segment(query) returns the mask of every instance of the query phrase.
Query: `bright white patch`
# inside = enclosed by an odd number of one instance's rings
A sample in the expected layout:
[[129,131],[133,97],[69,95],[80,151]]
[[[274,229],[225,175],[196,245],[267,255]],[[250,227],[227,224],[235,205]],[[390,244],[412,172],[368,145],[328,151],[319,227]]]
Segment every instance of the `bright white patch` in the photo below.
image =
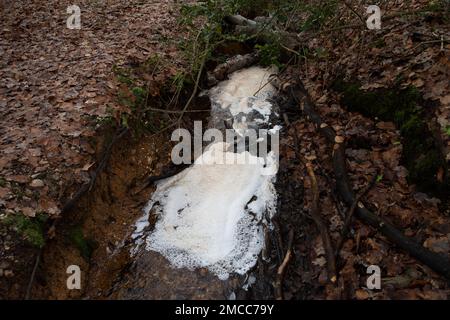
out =
[[159,183],[151,201],[154,207],[146,207],[147,212],[152,209],[160,216],[152,234],[147,239],[147,249],[160,252],[175,266],[188,268],[207,267],[222,279],[227,278],[229,273],[234,272],[243,274],[253,266],[264,244],[262,224],[267,222],[263,214],[267,212],[269,219],[274,212],[276,198],[272,182],[274,176],[263,175],[264,166],[260,163],[252,164],[220,164],[222,159],[230,159],[246,157],[253,157],[247,152],[237,154],[225,151],[225,143],[216,143],[198,158],[194,165],[175,176]]
[[[270,226],[270,219],[276,210],[276,192],[273,184],[276,177],[277,164],[272,153],[265,159],[251,155],[249,152],[235,153],[228,150],[230,146],[226,143],[218,142],[210,145],[193,165],[175,176],[159,182],[155,192],[144,210],[146,214],[137,221],[135,231],[132,236],[138,246],[145,243],[147,249],[159,252],[169,260],[174,266],[191,268],[206,267],[222,279],[226,279],[230,273],[244,274],[255,265],[258,256],[264,245],[264,226]],[[233,126],[236,131],[245,130],[250,122],[254,124],[267,123],[272,112],[272,104],[266,100],[274,95],[275,89],[268,79],[277,70],[258,67],[252,67],[232,74],[230,80],[224,81],[210,91],[211,102],[221,110],[229,110],[233,118]],[[144,231],[149,224],[150,211],[158,216],[158,220],[153,231],[148,236]],[[256,111],[261,117],[248,121],[251,111]],[[131,252],[135,254],[139,248],[135,247]],[[280,130],[278,125],[271,130]]]
[[228,109],[233,117],[241,113],[247,114],[252,111],[256,111],[261,114],[264,118],[263,122],[267,122],[272,112],[272,104],[266,100],[273,96],[276,90],[271,81],[271,76],[277,72],[276,68],[263,68],[256,66],[237,71],[230,75],[230,79],[222,82],[210,90],[210,97],[212,102],[219,105],[224,109]]

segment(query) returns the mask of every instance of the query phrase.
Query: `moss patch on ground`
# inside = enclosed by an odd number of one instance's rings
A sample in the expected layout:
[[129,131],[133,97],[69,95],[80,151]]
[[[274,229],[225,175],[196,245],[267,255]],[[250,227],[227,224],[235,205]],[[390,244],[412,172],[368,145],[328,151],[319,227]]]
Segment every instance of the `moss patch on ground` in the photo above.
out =
[[[444,157],[441,153],[426,122],[425,110],[421,106],[423,101],[419,92],[415,87],[384,89],[369,91],[361,90],[359,84],[345,82],[337,79],[333,85],[333,89],[342,93],[341,103],[350,111],[359,112],[365,116],[395,123],[401,134],[403,147],[402,163],[409,171],[408,181],[417,185],[418,190],[425,192],[443,199],[448,198],[450,182],[447,172],[447,165]],[[437,173],[442,169],[445,176],[439,180]]]
[[34,246],[40,248],[44,246],[45,242],[44,227],[47,220],[48,216],[44,214],[38,214],[33,218],[25,216],[21,213],[17,213],[6,217],[4,223],[15,230],[19,234],[29,243]]
[[98,246],[97,242],[95,240],[85,237],[85,236],[81,227],[77,226],[70,230],[69,235],[69,239],[72,244],[77,248],[81,255],[84,259],[89,260],[91,257],[93,252]]

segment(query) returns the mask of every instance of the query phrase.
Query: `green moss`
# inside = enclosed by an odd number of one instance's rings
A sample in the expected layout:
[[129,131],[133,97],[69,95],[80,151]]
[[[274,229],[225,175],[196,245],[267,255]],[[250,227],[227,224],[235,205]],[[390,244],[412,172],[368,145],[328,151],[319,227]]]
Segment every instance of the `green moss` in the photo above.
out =
[[383,89],[365,92],[359,88],[359,84],[352,83],[348,83],[338,80],[333,86],[334,89],[343,93],[342,101],[350,111],[360,112],[367,116],[374,118],[375,117],[385,121],[392,121],[400,128],[405,122],[409,121],[411,116],[417,115],[419,110],[418,105],[420,95],[416,88],[412,87],[405,89]]
[[403,149],[402,162],[409,171],[408,181],[417,185],[418,189],[436,196],[443,197],[449,192],[449,176],[444,177],[444,182],[437,181],[437,173],[440,167],[447,173],[446,161],[439,150],[427,125],[424,112],[420,106],[421,102],[421,95],[415,87],[410,87],[403,89],[396,87],[392,89],[380,89],[373,91],[362,91],[358,83],[348,83],[341,80],[336,80],[332,87],[343,94],[341,101],[350,111],[359,112],[368,117],[394,122],[400,131],[402,138]]
[[445,132],[449,137],[450,135],[450,126],[447,126],[444,131],[445,131]]
[[132,85],[134,81],[130,73],[127,69],[119,67],[120,66],[114,65],[112,69],[112,70],[115,74],[119,82],[120,82],[127,85]]
[[139,87],[133,87],[131,91],[132,91],[134,98],[134,103],[133,108],[136,110],[144,106],[145,101],[147,96],[147,92],[146,89]]
[[258,50],[260,58],[260,64],[264,66],[268,66],[275,65],[281,68],[282,64],[280,63],[281,49],[278,42],[274,42],[270,44],[259,45],[255,45],[255,48]]
[[97,242],[95,240],[88,238],[85,237],[82,228],[78,226],[69,231],[69,239],[74,246],[78,249],[82,257],[88,260],[90,259],[93,252],[98,246]]
[[33,218],[27,217],[20,213],[8,216],[5,220],[5,224],[11,227],[28,241],[32,245],[39,248],[43,247],[45,243],[44,229],[45,223],[49,217],[45,214],[39,213]]
[[336,9],[339,1],[331,0],[333,1],[323,1],[318,4],[312,3],[314,4],[304,4],[302,9],[308,13],[308,17],[303,23],[301,27],[301,31],[316,30],[321,28],[324,24],[335,16],[337,11]]

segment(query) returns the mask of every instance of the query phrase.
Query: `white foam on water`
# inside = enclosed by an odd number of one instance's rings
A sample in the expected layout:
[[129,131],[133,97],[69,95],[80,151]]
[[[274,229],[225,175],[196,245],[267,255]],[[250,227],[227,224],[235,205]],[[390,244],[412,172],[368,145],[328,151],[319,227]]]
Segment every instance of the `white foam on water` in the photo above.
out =
[[249,68],[237,71],[231,74],[228,80],[223,81],[209,91],[211,101],[219,105],[224,109],[229,109],[233,117],[241,113],[247,114],[252,111],[256,111],[264,117],[264,122],[267,122],[272,112],[272,104],[267,100],[274,95],[276,90],[272,82],[271,76],[277,72],[276,67],[264,68],[258,66],[254,66]]
[[174,266],[191,268],[207,267],[222,279],[227,278],[229,273],[235,272],[243,274],[254,266],[258,255],[264,245],[263,224],[267,223],[265,213],[270,217],[275,211],[276,196],[273,184],[274,176],[264,175],[264,167],[263,163],[247,164],[222,163],[218,158],[227,159],[237,158],[238,163],[245,157],[253,157],[247,152],[237,154],[225,151],[226,143],[215,143],[197,159],[194,165],[175,176],[159,183],[151,201],[153,207],[147,207],[147,212],[154,209],[159,218],[154,230],[146,240],[146,248],[162,253]]
[[[274,186],[277,162],[269,156],[265,159],[254,156],[247,152],[235,153],[229,150],[230,146],[223,142],[215,142],[208,147],[192,166],[172,177],[159,182],[157,188],[145,209],[145,215],[137,221],[135,231],[132,237],[138,245],[145,244],[145,249],[159,252],[164,256],[176,267],[186,267],[190,269],[206,267],[221,279],[225,279],[233,272],[244,274],[256,264],[257,257],[264,246],[264,226],[270,226],[270,220],[276,209],[276,194]],[[241,113],[248,113],[254,110],[264,116],[266,122],[272,112],[272,104],[266,100],[274,95],[275,89],[268,79],[275,69],[252,67],[232,73],[229,80],[223,81],[210,91],[211,101],[230,111],[233,116]],[[149,224],[148,219],[151,211],[159,217],[151,234],[145,235],[145,229]],[[132,252],[138,252],[135,247]]]

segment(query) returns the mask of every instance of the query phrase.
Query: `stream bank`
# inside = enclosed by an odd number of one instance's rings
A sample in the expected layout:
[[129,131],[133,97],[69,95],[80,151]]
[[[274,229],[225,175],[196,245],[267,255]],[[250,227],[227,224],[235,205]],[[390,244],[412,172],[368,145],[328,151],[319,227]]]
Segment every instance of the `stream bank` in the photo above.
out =
[[[152,186],[143,189],[138,185],[149,176],[165,175],[167,168],[175,167],[170,162],[171,149],[174,144],[170,142],[170,131],[154,134],[144,133],[137,139],[127,135],[113,147],[106,169],[98,176],[93,189],[84,196],[68,214],[63,224],[59,224],[55,237],[44,248],[39,269],[34,282],[33,297],[42,297],[56,299],[74,298],[163,299],[232,299],[249,297],[247,288],[256,282],[257,276],[251,275],[242,276],[232,275],[225,281],[220,280],[206,269],[189,270],[185,268],[175,268],[159,253],[141,249],[136,256],[130,256],[130,251],[133,247],[133,241],[131,237],[135,223],[140,217],[151,192],[155,190]],[[67,290],[66,285],[67,274],[66,269],[68,265],[78,265],[82,271],[82,290]],[[148,226],[144,232],[152,230],[157,219],[155,215],[150,215]],[[191,114],[186,122],[191,123],[196,119],[204,119],[203,115]],[[204,99],[194,99],[193,105],[197,108],[201,107]],[[249,105],[256,102],[257,108],[263,108],[263,103],[249,99]],[[252,206],[256,208],[254,198],[250,195]],[[216,115],[213,123],[221,122]],[[239,117],[241,126],[246,118]],[[269,120],[269,114],[259,111]],[[260,232],[268,233],[268,229],[265,227]],[[219,107],[217,115],[224,112]],[[262,85],[268,88],[267,84],[261,83],[258,88]],[[266,297],[268,288],[266,284]]]
[[[285,280],[285,299],[307,299],[328,295],[336,298],[351,297],[355,294],[364,294],[357,288],[350,285],[354,281],[363,281],[365,261],[386,264],[390,278],[406,271],[394,261],[399,261],[408,266],[409,274],[414,268],[414,277],[433,277],[437,284],[441,282],[427,269],[420,268],[404,254],[392,250],[371,230],[355,221],[355,227],[360,243],[350,239],[344,244],[343,253],[348,260],[341,261],[339,265],[342,269],[338,287],[330,286],[326,279],[321,240],[314,225],[308,216],[310,201],[310,184],[304,174],[304,168],[292,149],[294,135],[302,134],[299,149],[306,159],[319,162],[318,177],[322,195],[321,206],[330,225],[331,236],[335,241],[339,234],[342,205],[333,195],[334,191],[327,187],[332,181],[327,152],[318,138],[312,125],[299,117],[298,111],[287,101],[279,101],[281,111],[287,114],[292,124],[281,138],[280,163],[280,172],[277,184],[279,213],[274,220],[274,232],[267,234],[267,246],[252,273],[253,286],[247,291],[241,289],[250,278],[232,277],[226,282],[221,281],[204,268],[194,271],[172,268],[166,259],[157,253],[149,251],[136,260],[130,258],[128,244],[121,242],[130,232],[135,222],[142,214],[142,210],[155,188],[149,188],[137,193],[129,190],[136,190],[136,181],[142,181],[149,175],[158,175],[170,168],[170,150],[168,134],[148,135],[137,141],[127,137],[124,142],[114,147],[107,170],[101,174],[94,189],[79,204],[71,213],[73,221],[62,227],[51,245],[45,250],[33,291],[35,297],[55,298],[136,299],[140,298],[173,299],[274,298],[273,285],[276,279],[275,272],[283,258],[289,231],[294,230],[295,256],[288,270],[292,270]],[[428,198],[411,200],[412,194],[406,195],[406,190],[392,192],[389,174],[369,193],[370,201],[379,205],[381,195],[390,194],[392,202],[395,197],[402,198],[402,204],[395,204],[383,214],[389,213],[397,224],[412,231],[411,225],[428,222],[431,217],[437,221],[435,225],[440,230],[446,226],[445,221],[440,218],[435,206],[427,207]],[[65,267],[69,264],[78,264],[84,272],[82,291],[67,291]],[[361,154],[351,152],[356,146],[349,146],[352,180],[357,186],[363,183],[354,174],[365,168],[359,166]],[[409,213],[425,210],[426,214],[422,217],[411,216],[411,220],[402,220],[402,206],[407,206]],[[364,123],[368,128],[367,132],[373,132],[376,125],[358,114],[350,123]],[[333,121],[343,121],[342,117],[337,119],[332,111],[322,108],[322,112],[332,117]],[[377,163],[389,171],[399,163]],[[350,254],[356,246],[359,251],[359,260]],[[400,138],[390,131],[389,138],[392,142]],[[439,239],[439,231],[434,231],[430,239]],[[385,133],[380,133],[374,141],[381,138],[386,140]],[[401,185],[408,185],[402,174]],[[375,130],[382,132],[387,129],[383,126]],[[394,290],[388,295],[402,294]],[[381,152],[390,154],[389,149]],[[425,241],[425,235],[418,235]],[[154,216],[150,221],[157,222]]]

